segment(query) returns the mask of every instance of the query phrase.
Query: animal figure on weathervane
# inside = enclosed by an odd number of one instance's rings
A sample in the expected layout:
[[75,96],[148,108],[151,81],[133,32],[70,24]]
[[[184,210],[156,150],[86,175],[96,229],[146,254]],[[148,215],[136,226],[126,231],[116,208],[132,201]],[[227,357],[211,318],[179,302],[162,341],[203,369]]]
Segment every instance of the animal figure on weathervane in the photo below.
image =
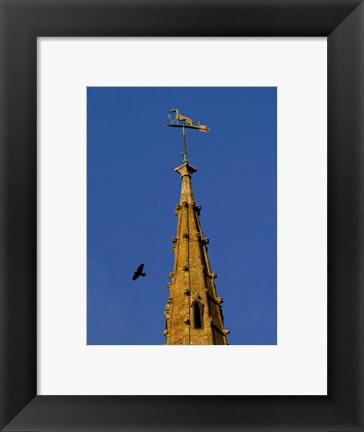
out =
[[139,276],[143,276],[142,277],[146,276],[146,273],[143,273],[144,264],[143,263],[139,265],[137,269],[134,273],[133,277],[132,278],[134,282]]
[[201,132],[205,132],[210,131],[208,127],[204,125],[201,125],[199,121],[195,122],[190,118],[179,113],[179,110],[176,108],[172,108],[169,112],[175,113],[175,117],[172,121],[172,119],[170,115],[168,116],[171,122],[172,123],[168,126],[178,126],[196,129],[200,130]]

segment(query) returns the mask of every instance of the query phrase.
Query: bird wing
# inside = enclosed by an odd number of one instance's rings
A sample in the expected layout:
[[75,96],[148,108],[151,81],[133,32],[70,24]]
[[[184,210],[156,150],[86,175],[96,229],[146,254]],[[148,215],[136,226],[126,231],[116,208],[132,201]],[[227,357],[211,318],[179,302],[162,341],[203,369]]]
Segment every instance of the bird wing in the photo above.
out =
[[139,277],[139,274],[136,272],[134,272],[134,274],[132,278],[133,282],[134,281]]
[[142,272],[144,267],[144,263],[140,264],[136,271],[137,273],[141,273]]

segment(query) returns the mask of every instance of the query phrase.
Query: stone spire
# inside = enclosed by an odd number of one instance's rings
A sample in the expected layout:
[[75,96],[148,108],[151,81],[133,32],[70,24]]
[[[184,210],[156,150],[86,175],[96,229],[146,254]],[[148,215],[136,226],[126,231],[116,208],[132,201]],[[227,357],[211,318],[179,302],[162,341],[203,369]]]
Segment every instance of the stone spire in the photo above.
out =
[[208,239],[203,236],[199,218],[201,207],[195,204],[191,181],[191,175],[197,170],[186,161],[174,170],[181,175],[182,184],[180,202],[175,209],[175,213],[178,217],[177,234],[173,239],[174,265],[173,272],[169,274],[171,281],[167,286],[170,292],[167,302],[165,313],[166,321],[166,329],[163,333],[166,337],[166,343],[172,345],[226,345],[229,331],[224,328],[221,304],[223,299],[217,296],[214,280],[218,276],[211,271],[207,250]]

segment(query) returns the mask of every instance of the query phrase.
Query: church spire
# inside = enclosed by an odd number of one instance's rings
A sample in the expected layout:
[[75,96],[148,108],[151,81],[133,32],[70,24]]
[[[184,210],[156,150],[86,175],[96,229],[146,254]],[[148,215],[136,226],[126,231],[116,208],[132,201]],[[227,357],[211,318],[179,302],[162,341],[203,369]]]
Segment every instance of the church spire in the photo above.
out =
[[[201,206],[196,205],[190,176],[198,170],[188,163],[186,155],[184,155],[184,163],[174,170],[180,174],[182,182],[180,200],[175,209],[175,213],[178,217],[176,237],[172,239],[173,244],[174,260],[173,272],[169,274],[171,281],[167,286],[170,292],[165,310],[166,328],[164,332],[167,344],[176,345],[226,345],[229,331],[224,328],[222,309],[223,298],[217,296],[215,284],[216,274],[212,272],[208,256],[207,245],[209,241],[203,234],[199,218]],[[183,153],[187,153],[186,146]]]

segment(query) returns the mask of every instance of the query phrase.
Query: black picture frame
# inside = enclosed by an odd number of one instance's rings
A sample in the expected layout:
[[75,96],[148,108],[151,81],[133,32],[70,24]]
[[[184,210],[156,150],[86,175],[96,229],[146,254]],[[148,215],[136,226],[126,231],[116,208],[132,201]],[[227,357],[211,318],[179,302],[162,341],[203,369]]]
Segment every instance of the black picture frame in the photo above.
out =
[[[159,430],[198,431],[253,430],[364,431],[363,400],[363,99],[363,28],[363,1],[339,0],[220,0],[170,1],[138,0],[0,0],[1,28],[1,268],[1,351],[0,387],[1,431],[114,431],[118,430],[149,431]],[[37,62],[36,41],[39,36],[264,36],[323,36],[328,38],[328,390],[328,396],[209,396],[37,396],[37,301]],[[216,364],[216,380],[224,379],[224,365]]]

